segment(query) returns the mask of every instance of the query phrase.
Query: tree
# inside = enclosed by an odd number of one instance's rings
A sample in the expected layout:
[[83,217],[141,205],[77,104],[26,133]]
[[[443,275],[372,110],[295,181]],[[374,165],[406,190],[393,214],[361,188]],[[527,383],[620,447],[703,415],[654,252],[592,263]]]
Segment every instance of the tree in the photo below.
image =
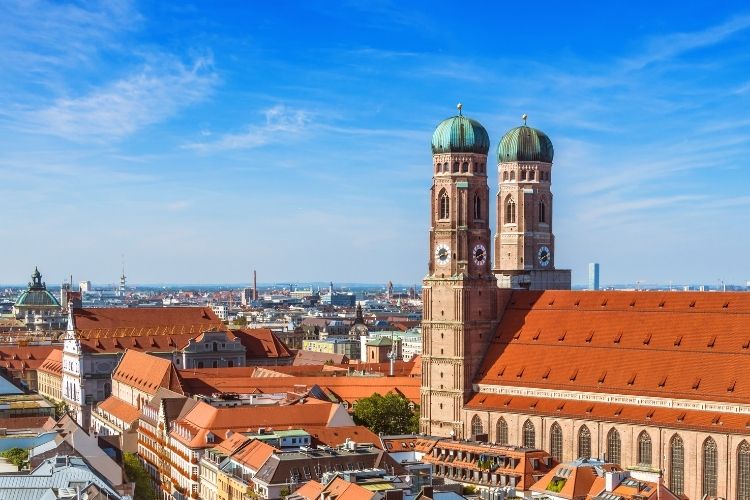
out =
[[236,326],[238,326],[243,327],[247,325],[247,318],[244,316],[236,316],[232,323]]
[[135,498],[141,500],[156,500],[156,495],[153,489],[150,477],[146,472],[136,454],[130,453],[124,453],[123,458],[123,462],[127,477],[136,483],[135,490]]
[[353,412],[354,419],[356,423],[367,427],[374,432],[389,435],[414,433],[418,432],[418,408],[410,409],[410,401],[398,394],[389,393],[384,396],[376,393],[358,401]]
[[59,401],[54,403],[55,411],[55,416],[56,420],[58,420],[63,416],[69,412],[69,408],[68,404],[64,401]]
[[28,460],[29,451],[24,449],[18,448],[12,448],[5,451],[0,454],[3,457],[9,460],[12,464],[16,465],[21,470]]

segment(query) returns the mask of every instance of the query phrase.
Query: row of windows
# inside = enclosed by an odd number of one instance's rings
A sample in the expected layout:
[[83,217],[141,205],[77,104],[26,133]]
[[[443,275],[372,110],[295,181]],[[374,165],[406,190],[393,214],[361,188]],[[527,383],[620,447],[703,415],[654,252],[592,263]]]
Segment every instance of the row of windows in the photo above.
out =
[[[439,199],[439,219],[450,219],[450,200],[445,188],[440,192]],[[473,201],[473,220],[482,220],[482,204],[481,199],[478,194],[475,194]]]
[[[670,490],[679,495],[685,494],[685,451],[683,439],[676,433],[669,442],[668,482]],[[703,442],[701,455],[702,471],[702,497],[716,497],[718,480],[718,457],[717,444],[713,438],[709,437]],[[743,440],[737,450],[737,500],[750,500],[750,444]],[[606,459],[611,463],[621,464],[622,456],[622,448],[620,434],[614,427],[607,434]],[[644,430],[638,437],[637,457],[639,465],[651,466],[653,458],[652,440]],[[562,460],[563,441],[562,428],[555,421],[550,428],[549,452],[558,462]],[[591,431],[584,425],[578,430],[578,458],[591,458]],[[531,420],[526,420],[522,427],[522,446],[535,448],[535,427]],[[508,445],[508,424],[502,417],[497,421],[495,440],[498,444]],[[475,415],[471,422],[471,434],[476,435],[484,433],[483,425],[479,416]]]
[[[516,223],[516,203],[512,198],[508,197],[506,201],[505,214],[505,224],[512,224]],[[538,204],[538,209],[537,213],[538,217],[538,222],[543,223],[547,223],[546,216],[546,205],[545,201],[540,201]]]
[[464,163],[454,162],[452,168],[448,162],[444,163],[437,163],[435,168],[437,174],[442,173],[467,173],[470,171],[473,173],[485,173],[485,163],[476,163],[462,162]]
[[[519,175],[519,181],[532,181],[536,180],[536,171],[530,171],[522,170]],[[502,181],[516,181],[516,175],[515,171],[504,171],[502,177]],[[540,171],[539,174],[539,181],[550,181],[550,172]]]

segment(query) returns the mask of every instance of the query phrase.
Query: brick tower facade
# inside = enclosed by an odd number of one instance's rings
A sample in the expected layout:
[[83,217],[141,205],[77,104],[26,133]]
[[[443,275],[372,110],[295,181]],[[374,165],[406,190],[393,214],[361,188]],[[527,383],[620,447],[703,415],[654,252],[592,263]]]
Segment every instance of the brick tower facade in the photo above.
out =
[[423,339],[420,431],[431,435],[464,437],[464,426],[461,420],[463,406],[471,392],[471,385],[492,335],[497,317],[497,284],[490,268],[489,193],[486,168],[489,137],[480,123],[460,115],[441,122],[433,137],[433,184],[431,190],[429,245],[429,271],[423,282]]

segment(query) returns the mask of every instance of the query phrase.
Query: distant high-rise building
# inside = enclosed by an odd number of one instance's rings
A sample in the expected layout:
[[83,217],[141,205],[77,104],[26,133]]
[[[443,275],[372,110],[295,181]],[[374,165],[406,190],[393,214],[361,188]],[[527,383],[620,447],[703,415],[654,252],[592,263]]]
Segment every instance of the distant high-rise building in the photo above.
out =
[[600,272],[599,263],[589,263],[588,270],[588,290],[600,290]]
[[244,288],[241,292],[241,302],[242,306],[248,306],[251,302],[255,300],[255,289],[247,287],[249,288]]
[[91,281],[86,280],[88,281],[81,281],[79,284],[79,290],[84,293],[87,293],[92,291],[93,289]]

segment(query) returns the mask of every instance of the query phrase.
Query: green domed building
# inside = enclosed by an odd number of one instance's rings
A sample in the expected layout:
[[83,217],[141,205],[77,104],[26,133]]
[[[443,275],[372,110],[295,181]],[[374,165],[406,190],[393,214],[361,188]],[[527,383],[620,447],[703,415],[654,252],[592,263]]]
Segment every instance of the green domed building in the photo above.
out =
[[554,149],[551,141],[547,135],[540,130],[529,127],[525,124],[510,130],[499,140],[497,151],[497,162],[535,162],[552,163],[554,156]]
[[437,126],[433,134],[432,143],[432,154],[451,153],[474,153],[487,155],[489,150],[490,144],[489,136],[485,128],[477,121],[460,114],[444,120]]
[[31,280],[28,284],[28,289],[20,294],[13,307],[13,313],[16,318],[24,322],[28,330],[48,330],[64,328],[66,322],[59,302],[55,296],[47,290],[46,285],[42,280],[42,275],[36,267]]

